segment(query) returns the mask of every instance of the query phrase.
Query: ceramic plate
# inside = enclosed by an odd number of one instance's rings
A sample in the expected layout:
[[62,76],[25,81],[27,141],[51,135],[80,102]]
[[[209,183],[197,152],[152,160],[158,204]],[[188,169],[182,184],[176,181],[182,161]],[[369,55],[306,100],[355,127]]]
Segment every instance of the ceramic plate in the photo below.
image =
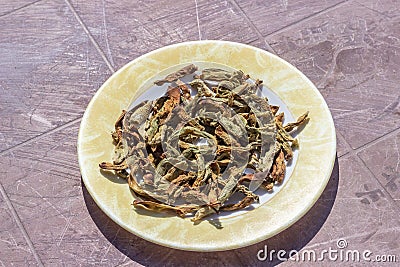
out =
[[[165,47],[146,54],[130,62],[110,77],[97,92],[89,104],[82,120],[78,140],[78,155],[83,180],[87,189],[99,207],[113,220],[125,229],[149,241],[177,249],[197,251],[217,251],[233,249],[253,244],[273,236],[290,226],[298,220],[312,207],[323,191],[331,175],[336,152],[335,130],[331,114],[322,96],[312,83],[297,69],[279,57],[260,49],[243,44],[220,41],[197,41],[177,44]],[[151,91],[151,84],[161,76],[179,67],[194,62],[205,65],[225,65],[240,70],[264,81],[263,93],[267,95],[271,103],[280,105],[285,113],[287,121],[292,121],[306,111],[310,112],[310,121],[297,136],[300,145],[286,174],[284,184],[276,188],[273,194],[262,194],[261,203],[243,211],[211,218],[195,225],[190,220],[146,211],[136,211],[131,205],[134,198],[125,180],[100,172],[98,164],[103,161],[111,161],[113,150],[111,135],[115,121],[123,109],[127,109],[133,102],[156,97]]]

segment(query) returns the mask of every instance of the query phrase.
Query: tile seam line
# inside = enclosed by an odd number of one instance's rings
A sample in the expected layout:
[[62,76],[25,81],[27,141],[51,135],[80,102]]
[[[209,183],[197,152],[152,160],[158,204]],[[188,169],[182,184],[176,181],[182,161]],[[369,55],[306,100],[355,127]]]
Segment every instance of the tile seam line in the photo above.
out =
[[328,7],[322,10],[315,13],[309,15],[297,21],[291,23],[279,29],[265,35],[265,38],[274,36],[287,30],[301,23],[306,22],[320,15],[324,14],[342,6],[348,3],[352,2],[352,0],[345,0],[343,1]]
[[250,26],[256,33],[258,37],[258,40],[264,41],[265,44],[267,49],[271,51],[272,53],[277,54],[276,52],[263,36],[259,30],[255,25],[250,19],[244,11],[236,1],[237,0],[229,0],[242,14],[246,21]]
[[363,4],[363,3],[356,0],[355,2],[361,6],[366,8],[383,16],[389,19],[392,18],[386,14],[375,9],[369,7]]
[[337,128],[336,133],[337,137],[342,141],[343,141],[346,151],[343,155],[340,156],[343,156],[349,153],[353,150],[349,143],[347,141],[344,137],[342,133]]
[[357,155],[364,150],[369,148],[374,145],[375,145],[381,141],[385,140],[385,139],[393,136],[399,133],[400,133],[400,127],[397,128],[379,137],[375,138],[375,139],[364,144],[356,148],[352,148],[344,137],[342,138],[345,143],[346,146],[350,146],[350,150],[349,150],[342,155],[338,156],[338,158],[347,158],[351,156]]
[[0,18],[2,18],[2,17],[10,15],[18,11],[26,8],[42,1],[44,0],[38,0],[33,2],[32,2],[24,5],[12,10],[6,12],[2,14],[0,14]]
[[[356,154],[380,142],[389,137],[391,137],[399,133],[400,133],[400,127],[397,128],[392,130],[385,134],[370,141],[356,148],[355,148],[350,151]],[[346,140],[345,140],[347,144],[348,144]]]
[[400,205],[398,204],[387,190],[386,188],[377,178],[368,166],[357,153],[355,154],[357,159],[361,165],[365,167],[368,172],[377,182],[382,188],[383,191],[388,195],[389,201],[390,202],[396,207],[399,212],[400,210]]
[[50,134],[57,132],[78,122],[81,121],[82,117],[80,117],[78,118],[73,120],[54,128],[46,132],[40,134],[36,136],[22,142],[18,144],[6,149],[2,151],[0,151],[0,156],[10,153],[15,150],[19,148],[32,143]]
[[8,208],[12,214],[13,218],[15,221],[31,251],[39,266],[44,266],[39,256],[36,251],[32,242],[18,215],[11,201],[6,193],[6,192],[2,184],[0,182],[0,192],[4,199]]
[[105,54],[102,50],[97,42],[81,18],[72,5],[69,0],[64,0],[68,7],[75,17],[78,22],[81,26],[93,45],[94,45],[98,53],[99,53],[103,60],[104,61],[111,72],[114,73],[115,71],[114,67],[112,65],[108,59]]
[[366,168],[367,172],[371,175],[387,194],[390,200],[389,200],[399,211],[400,209],[400,205],[396,202],[392,196],[387,190],[385,187],[375,175],[365,162],[361,157],[359,153],[368,148],[382,141],[395,135],[400,132],[400,127],[389,132],[384,135],[377,138],[357,148],[353,149],[349,144],[346,139],[342,136],[343,141],[344,141],[346,146],[350,147],[351,150],[337,158],[339,158],[344,157],[342,158],[347,158],[351,156],[353,156],[357,159],[360,164]]
[[395,200],[391,194],[390,194],[386,188],[376,176],[361,157],[359,153],[368,148],[382,141],[395,135],[400,132],[400,127],[390,132],[367,143],[362,146],[352,150],[350,154],[354,154],[358,160],[367,170],[382,188],[385,191],[393,205],[396,207],[399,212],[400,210],[400,206]]

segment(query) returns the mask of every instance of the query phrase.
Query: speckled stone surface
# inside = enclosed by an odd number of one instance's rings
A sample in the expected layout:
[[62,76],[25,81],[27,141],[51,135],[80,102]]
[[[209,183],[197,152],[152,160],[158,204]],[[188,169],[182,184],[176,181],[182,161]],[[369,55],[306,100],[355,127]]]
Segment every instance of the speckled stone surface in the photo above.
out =
[[[275,256],[273,260],[258,261],[257,253],[267,245],[269,250],[314,250],[318,253],[330,248],[337,249],[337,239],[345,239],[350,250],[370,250],[374,255],[396,255],[400,261],[399,234],[400,230],[399,175],[399,75],[400,4],[398,0],[336,1],[272,1],[266,8],[264,1],[108,1],[57,0],[19,1],[4,0],[0,6],[0,138],[1,193],[0,202],[0,266],[139,266],[192,265],[249,266],[290,266],[298,263],[281,261]],[[337,131],[337,159],[327,187],[310,211],[288,229],[269,239],[244,248],[215,253],[186,252],[156,245],[131,234],[109,219],[96,205],[81,180],[76,147],[81,117],[94,93],[113,72],[140,55],[169,44],[200,39],[228,40],[250,44],[277,54],[295,66],[313,81],[328,103]],[[342,265],[357,266],[366,262],[341,262]],[[302,262],[304,266],[321,266],[320,262]],[[336,265],[337,261],[324,260],[323,265]],[[395,266],[394,262],[369,265]]]

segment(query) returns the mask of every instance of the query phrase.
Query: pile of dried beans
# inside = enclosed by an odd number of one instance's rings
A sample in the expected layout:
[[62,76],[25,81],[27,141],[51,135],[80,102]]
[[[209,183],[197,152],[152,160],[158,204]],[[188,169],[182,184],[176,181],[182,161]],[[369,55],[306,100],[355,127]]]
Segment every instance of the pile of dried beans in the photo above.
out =
[[[112,163],[103,162],[98,165],[104,170],[113,170],[118,175],[127,179],[129,185],[137,197],[133,204],[136,208],[142,208],[158,212],[170,212],[182,217],[195,213],[191,221],[197,221],[209,215],[223,211],[233,211],[245,208],[258,200],[258,196],[254,192],[254,185],[262,187],[269,191],[273,190],[273,185],[282,183],[285,175],[286,163],[293,158],[293,148],[300,144],[289,134],[308,120],[308,112],[299,117],[296,122],[283,125],[284,113],[278,113],[279,106],[269,105],[267,98],[261,97],[258,91],[263,83],[259,80],[253,82],[241,71],[229,71],[215,68],[203,69],[198,76],[197,67],[192,64],[154,83],[159,86],[165,83],[171,83],[165,95],[153,101],[144,101],[129,111],[123,111],[115,124],[115,131],[111,134],[116,148]],[[236,192],[242,196],[240,201],[227,204],[228,199]],[[191,74],[193,78],[187,85],[179,79]],[[206,145],[198,145],[199,140],[206,140]],[[253,173],[248,173],[249,168]]]

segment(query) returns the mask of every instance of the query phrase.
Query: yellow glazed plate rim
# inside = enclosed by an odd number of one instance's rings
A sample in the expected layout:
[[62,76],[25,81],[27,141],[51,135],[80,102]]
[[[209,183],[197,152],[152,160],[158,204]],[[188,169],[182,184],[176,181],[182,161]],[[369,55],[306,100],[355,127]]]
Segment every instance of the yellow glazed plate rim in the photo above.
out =
[[[329,110],[322,96],[309,79],[293,66],[277,56],[263,50],[244,44],[222,41],[193,41],[166,46],[146,54],[132,61],[113,74],[99,89],[89,104],[82,119],[78,139],[78,156],[83,182],[96,203],[110,218],[126,230],[149,241],[172,248],[195,251],[219,251],[233,249],[250,245],[272,237],[290,226],[298,220],[310,209],[320,196],[328,183],[333,168],[336,152],[336,140],[334,124]],[[113,129],[114,123],[122,109],[126,109],[134,98],[143,93],[141,88],[151,78],[171,66],[199,61],[212,62],[227,65],[263,80],[265,85],[285,103],[294,117],[298,117],[305,111],[310,111],[310,121],[298,136],[300,145],[297,161],[293,172],[286,184],[272,199],[256,208],[238,216],[220,219],[222,228],[218,229],[206,220],[195,226],[190,220],[166,215],[155,215],[148,211],[136,212],[131,205],[133,197],[126,182],[101,173],[97,164],[103,161],[110,161],[113,149],[110,133]]]

